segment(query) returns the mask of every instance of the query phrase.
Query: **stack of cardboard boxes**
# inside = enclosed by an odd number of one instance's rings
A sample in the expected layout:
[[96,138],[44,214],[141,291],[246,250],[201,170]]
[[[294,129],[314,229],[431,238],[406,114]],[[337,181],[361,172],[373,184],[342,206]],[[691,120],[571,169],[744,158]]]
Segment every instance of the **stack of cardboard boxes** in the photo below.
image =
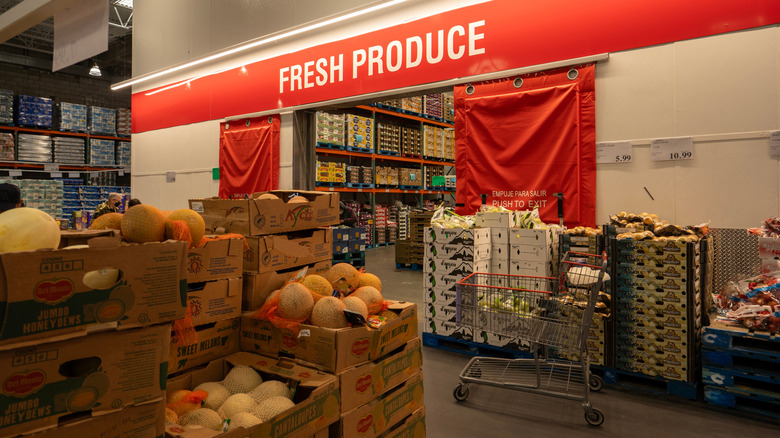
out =
[[422,157],[422,133],[420,129],[404,127],[401,132],[401,153],[403,156]]
[[346,125],[345,146],[358,150],[369,152],[373,152],[373,119],[351,114],[346,114]]
[[491,266],[491,228],[466,229],[462,228],[443,228],[434,226],[425,229],[425,238],[424,287],[426,332],[446,336],[450,336],[470,341],[474,340],[474,330],[477,325],[474,312],[464,312],[460,315],[457,314],[457,283],[475,272],[488,273]]
[[324,112],[317,112],[315,116],[315,122],[316,128],[315,130],[316,142],[331,145],[344,146],[345,130],[344,116],[340,114],[331,114]]
[[318,160],[317,163],[316,182],[323,182],[340,183],[342,184],[346,182],[346,164],[344,163],[328,161],[322,161]]
[[109,430],[115,436],[162,436],[164,429],[164,397],[170,345],[171,321],[184,317],[186,247],[186,243],[180,242],[121,245],[116,238],[98,237],[89,241],[89,248],[8,253],[0,255],[0,292],[1,302],[0,360],[4,365],[0,369],[3,390],[0,396],[0,435],[8,436],[43,431],[35,437],[55,438],[93,438]]
[[424,261],[425,251],[425,243],[424,238],[425,232],[425,228],[430,226],[430,221],[433,214],[430,210],[409,213],[409,223],[408,227],[407,238],[402,240],[400,239],[396,241],[396,247],[395,256],[397,264],[411,264],[422,265]]
[[401,153],[401,134],[402,126],[378,123],[377,126],[377,153],[387,152],[391,154],[398,155]]

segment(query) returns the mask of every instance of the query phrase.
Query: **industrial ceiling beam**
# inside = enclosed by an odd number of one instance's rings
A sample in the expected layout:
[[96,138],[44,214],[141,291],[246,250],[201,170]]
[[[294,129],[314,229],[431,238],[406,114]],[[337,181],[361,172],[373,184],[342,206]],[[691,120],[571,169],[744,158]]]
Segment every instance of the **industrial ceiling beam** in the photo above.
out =
[[0,44],[12,38],[51,17],[56,13],[77,3],[80,0],[25,0],[17,5],[0,15]]

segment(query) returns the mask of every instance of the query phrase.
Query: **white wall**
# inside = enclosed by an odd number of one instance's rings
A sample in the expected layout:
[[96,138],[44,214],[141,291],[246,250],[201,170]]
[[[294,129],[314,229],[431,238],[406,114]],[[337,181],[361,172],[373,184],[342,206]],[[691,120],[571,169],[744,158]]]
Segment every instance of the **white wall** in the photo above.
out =
[[[777,158],[769,158],[765,131],[780,129],[780,29],[776,26],[610,54],[610,61],[597,65],[596,90],[597,141],[637,140],[632,164],[599,164],[597,180],[597,222],[603,223],[609,214],[620,211],[653,212],[681,225],[711,220],[714,227],[737,227],[758,226],[765,217],[780,215],[780,165]],[[136,2],[133,64],[136,75],[180,62],[258,35],[247,10],[252,2],[212,0],[172,0],[164,2]],[[211,181],[210,168],[218,166],[218,122],[209,122],[133,135],[133,192],[144,201],[168,209],[186,206],[188,198],[217,195],[218,183]],[[266,58],[385,27],[454,7],[474,4],[480,1],[416,0],[378,16],[303,37],[233,59],[134,88],[136,92],[199,74]],[[652,163],[649,157],[649,139],[693,135],[696,158],[691,162]],[[291,117],[282,117],[280,187],[292,188],[292,135]],[[320,12],[292,17],[284,9],[268,8],[265,23],[279,24],[273,30],[310,20]],[[306,11],[309,5],[322,3],[303,0],[267,1],[261,3],[289,5],[292,11]],[[206,171],[177,176],[177,183],[165,183],[165,171],[185,172],[193,169]],[[345,9],[363,1],[340,1],[328,3]],[[656,200],[649,199],[645,186]]]

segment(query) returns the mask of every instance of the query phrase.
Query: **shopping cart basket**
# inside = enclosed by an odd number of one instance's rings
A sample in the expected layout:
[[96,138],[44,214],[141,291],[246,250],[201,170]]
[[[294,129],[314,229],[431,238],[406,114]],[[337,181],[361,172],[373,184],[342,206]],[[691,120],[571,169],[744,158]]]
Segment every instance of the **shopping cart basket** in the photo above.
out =
[[[557,278],[478,273],[472,274],[457,283],[457,297],[456,318],[458,324],[497,335],[516,338],[525,343],[533,354],[533,358],[517,359],[478,357],[472,358],[459,375],[460,382],[453,393],[456,400],[463,401],[469,396],[469,384],[481,384],[558,397],[582,402],[586,421],[593,426],[602,425],[604,418],[602,412],[590,405],[589,390],[601,390],[602,378],[590,374],[587,347],[587,337],[599,292],[604,280],[606,264],[606,252],[601,255],[567,252],[562,259]],[[575,361],[561,359],[558,357],[574,357]]]

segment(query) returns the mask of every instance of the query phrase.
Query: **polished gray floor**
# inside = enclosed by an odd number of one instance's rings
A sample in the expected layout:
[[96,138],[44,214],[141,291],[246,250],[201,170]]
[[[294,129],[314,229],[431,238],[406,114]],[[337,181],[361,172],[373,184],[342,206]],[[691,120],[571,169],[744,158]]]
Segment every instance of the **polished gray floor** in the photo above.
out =
[[[467,356],[424,347],[423,360],[427,432],[430,438],[473,437],[698,437],[780,437],[780,422],[749,415],[739,411],[714,408],[701,401],[695,402],[631,392],[608,386],[598,393],[592,393],[592,405],[604,412],[605,422],[601,427],[589,427],[584,420],[582,406],[577,402],[513,391],[506,389],[472,385],[469,398],[463,402],[456,402],[452,395],[461,370],[469,360]],[[420,327],[423,328],[422,291],[422,272],[395,269],[393,246],[370,249],[366,255],[366,270],[379,276],[383,283],[384,298],[416,302],[419,308]]]

